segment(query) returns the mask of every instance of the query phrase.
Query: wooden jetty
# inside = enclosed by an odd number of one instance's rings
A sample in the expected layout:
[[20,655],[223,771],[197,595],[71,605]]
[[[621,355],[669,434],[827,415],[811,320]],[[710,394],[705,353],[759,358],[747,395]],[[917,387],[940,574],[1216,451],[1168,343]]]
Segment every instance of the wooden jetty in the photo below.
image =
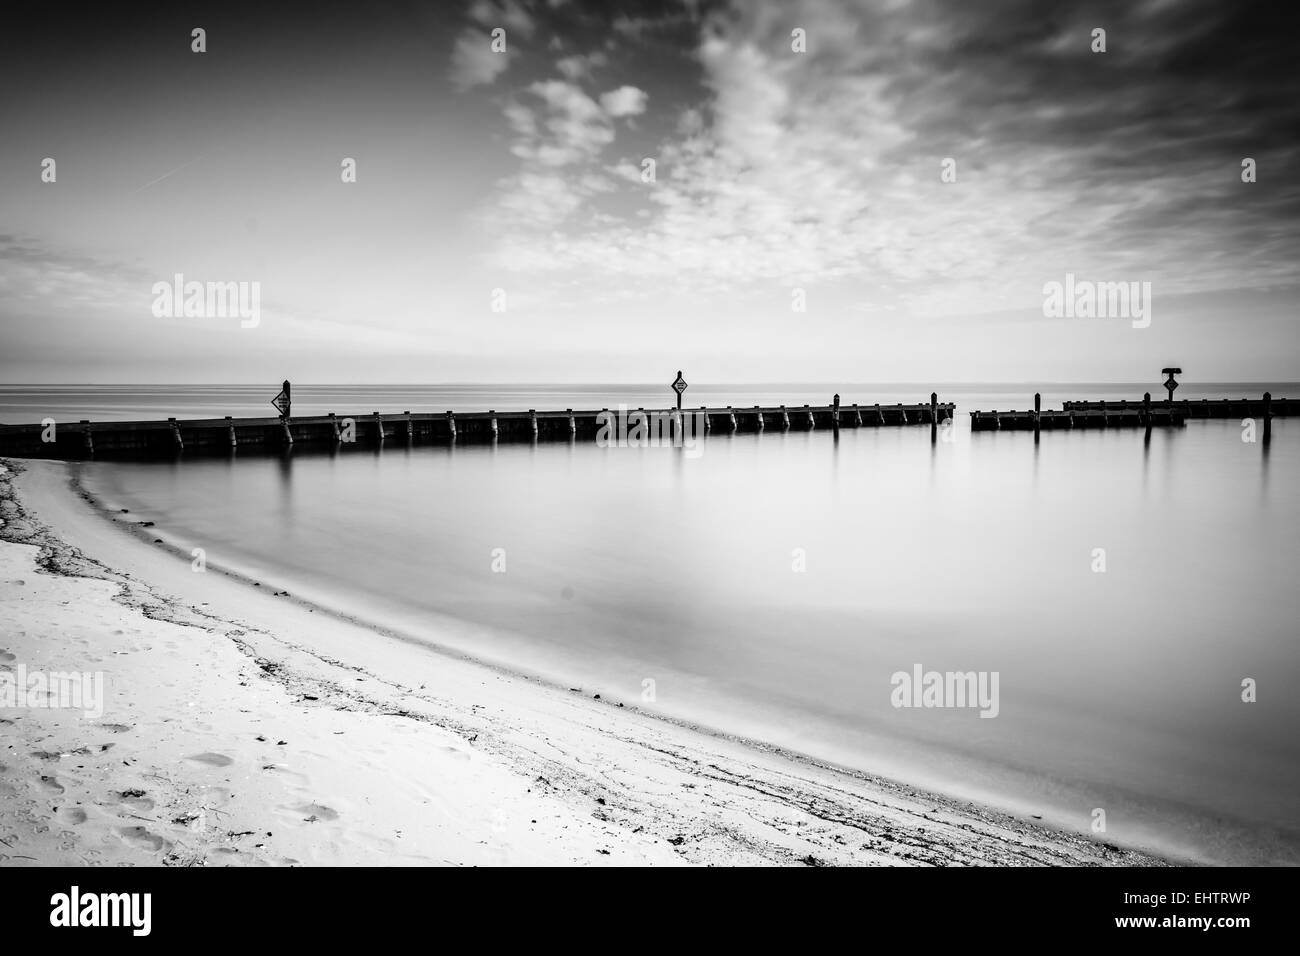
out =
[[1061,410],[1041,410],[1041,397],[1036,393],[1034,410],[1018,411],[971,411],[971,431],[1013,430],[1018,431],[1128,427],[1132,428],[1175,427],[1184,425],[1187,419],[1262,418],[1267,433],[1272,417],[1293,415],[1300,411],[1300,401],[1283,398],[1274,400],[1268,392],[1258,399],[1217,399],[1152,401],[1148,392],[1141,401],[1066,401]]
[[[447,411],[280,417],[111,422],[82,421],[0,426],[0,456],[61,459],[170,457],[180,453],[229,453],[233,448],[273,451],[295,446],[332,447],[373,447],[388,443],[448,444],[457,442],[594,440],[600,430],[601,415],[618,416],[619,408],[595,410]],[[930,403],[857,405],[717,407],[674,409],[626,409],[628,414],[644,413],[649,416],[701,415],[705,434],[917,425],[936,425],[953,417],[955,405],[941,402],[932,394]]]

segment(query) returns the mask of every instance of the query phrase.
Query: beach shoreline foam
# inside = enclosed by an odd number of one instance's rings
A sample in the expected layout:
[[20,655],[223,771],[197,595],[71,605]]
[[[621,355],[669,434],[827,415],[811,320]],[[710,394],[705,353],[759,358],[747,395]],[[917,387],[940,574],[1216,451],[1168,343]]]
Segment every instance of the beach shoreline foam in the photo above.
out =
[[104,716],[89,720],[80,710],[41,708],[0,710],[0,865],[402,865],[582,864],[1159,865],[1170,860],[1087,836],[1053,830],[1007,813],[673,721],[407,641],[234,575],[192,573],[189,557],[154,543],[145,527],[104,517],[74,481],[75,464],[6,461],[0,479],[0,607],[6,626],[0,641],[0,667],[105,673]]

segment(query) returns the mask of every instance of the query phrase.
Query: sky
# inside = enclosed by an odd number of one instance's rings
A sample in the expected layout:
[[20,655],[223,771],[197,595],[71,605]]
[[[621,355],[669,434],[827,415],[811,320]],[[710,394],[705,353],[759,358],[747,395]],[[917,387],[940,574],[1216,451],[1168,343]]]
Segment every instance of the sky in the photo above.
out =
[[[1164,365],[1203,381],[1300,381],[1300,137],[1300,86],[1286,4],[1182,0],[928,2],[820,0],[650,3],[478,0],[466,3],[266,4],[130,3],[83,14],[29,6],[0,36],[0,379],[7,383],[478,382],[655,382],[681,368],[700,382],[886,382],[1157,381]],[[1123,318],[1044,316],[1045,284],[1075,281],[1151,283],[1149,326]],[[260,310],[255,328],[234,317],[155,315],[155,284],[185,281],[258,283]],[[206,52],[193,52],[192,29],[205,30]],[[1255,160],[1255,182],[1242,182],[1243,159]],[[356,182],[343,182],[343,160],[355,160]]]

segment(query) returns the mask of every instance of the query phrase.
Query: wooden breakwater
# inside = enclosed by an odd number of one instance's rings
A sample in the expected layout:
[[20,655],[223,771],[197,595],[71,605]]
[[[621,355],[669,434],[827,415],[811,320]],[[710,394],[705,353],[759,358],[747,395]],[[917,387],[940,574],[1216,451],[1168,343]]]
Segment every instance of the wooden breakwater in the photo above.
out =
[[1035,394],[1035,406],[1033,410],[987,411],[971,411],[971,431],[991,431],[1004,430],[1027,431],[1102,428],[1142,428],[1183,426],[1188,419],[1262,418],[1267,434],[1272,417],[1293,415],[1300,411],[1300,401],[1283,398],[1274,400],[1268,392],[1258,399],[1217,399],[1152,401],[1148,392],[1141,401],[1066,401],[1061,410],[1041,410],[1041,395]]
[[412,412],[265,418],[169,419],[160,421],[94,422],[88,420],[0,426],[0,456],[61,459],[170,457],[180,453],[227,453],[238,448],[274,451],[298,446],[321,447],[374,447],[389,443],[448,444],[458,442],[595,440],[604,424],[622,414],[661,421],[679,414],[694,416],[705,434],[917,425],[933,425],[952,418],[956,407],[951,403],[939,403],[933,395],[929,404],[715,407],[664,409],[539,410],[467,412]]

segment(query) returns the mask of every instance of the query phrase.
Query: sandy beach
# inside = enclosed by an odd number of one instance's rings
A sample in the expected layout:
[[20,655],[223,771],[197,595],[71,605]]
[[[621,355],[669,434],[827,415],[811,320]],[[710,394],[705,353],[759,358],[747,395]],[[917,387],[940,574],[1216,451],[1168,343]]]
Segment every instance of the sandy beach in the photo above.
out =
[[652,712],[600,700],[590,688],[553,686],[377,630],[277,591],[271,581],[252,581],[215,569],[194,573],[189,554],[165,546],[128,514],[111,514],[75,483],[76,464],[7,461],[1,478],[0,669],[104,674],[102,716],[70,708],[29,707],[0,710],[0,865],[397,865],[578,864],[661,865],[1157,865],[1167,861],[1137,849],[1050,829],[994,810],[660,718]]

